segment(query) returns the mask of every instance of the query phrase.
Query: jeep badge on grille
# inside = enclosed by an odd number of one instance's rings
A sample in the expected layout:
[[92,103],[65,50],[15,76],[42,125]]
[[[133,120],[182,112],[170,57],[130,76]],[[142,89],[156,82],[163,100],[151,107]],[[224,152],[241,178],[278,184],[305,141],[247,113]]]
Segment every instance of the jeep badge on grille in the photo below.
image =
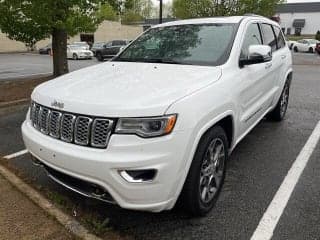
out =
[[64,108],[64,103],[56,101],[55,99],[51,104],[52,107],[56,107],[62,109]]

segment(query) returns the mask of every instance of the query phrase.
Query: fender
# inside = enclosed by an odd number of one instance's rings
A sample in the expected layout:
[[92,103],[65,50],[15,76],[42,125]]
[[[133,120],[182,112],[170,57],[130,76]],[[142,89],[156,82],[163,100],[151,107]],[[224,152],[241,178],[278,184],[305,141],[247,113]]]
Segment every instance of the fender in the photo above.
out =
[[[184,185],[187,176],[197,148],[200,141],[202,137],[210,128],[214,126],[220,121],[226,117],[227,117],[231,116],[232,120],[233,129],[235,129],[235,120],[234,122],[235,116],[234,111],[230,110],[228,110],[220,114],[210,121],[203,125],[199,131],[197,131],[197,134],[192,143],[189,143],[190,147],[190,151],[186,152],[184,156],[185,162],[183,162],[185,167],[181,173],[179,178],[180,180],[177,186],[177,188],[175,188],[174,199],[176,200],[172,201],[170,208],[171,207],[173,207],[178,199]],[[231,143],[230,144],[230,149],[234,148],[233,147],[235,135],[235,131],[233,131],[232,138],[233,139]],[[229,154],[231,153],[230,151]]]

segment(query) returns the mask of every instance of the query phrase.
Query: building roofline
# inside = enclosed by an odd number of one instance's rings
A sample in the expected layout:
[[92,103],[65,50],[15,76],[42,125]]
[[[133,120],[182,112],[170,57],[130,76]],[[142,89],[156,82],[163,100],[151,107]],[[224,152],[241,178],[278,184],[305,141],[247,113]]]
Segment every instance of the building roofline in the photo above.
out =
[[314,12],[320,12],[320,2],[303,2],[301,3],[287,3],[281,4],[277,6],[276,13],[295,13]]

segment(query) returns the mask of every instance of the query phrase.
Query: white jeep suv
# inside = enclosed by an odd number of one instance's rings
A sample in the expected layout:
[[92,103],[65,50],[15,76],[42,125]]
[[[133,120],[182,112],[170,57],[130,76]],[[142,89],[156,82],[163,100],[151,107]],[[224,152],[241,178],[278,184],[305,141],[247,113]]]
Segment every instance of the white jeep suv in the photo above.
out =
[[135,40],[111,61],[76,71],[40,85],[32,93],[32,103],[26,119],[22,126],[23,139],[27,148],[32,155],[35,163],[42,165],[52,179],[70,189],[88,197],[115,203],[124,208],[157,212],[173,208],[178,200],[192,215],[203,215],[209,212],[216,202],[224,180],[228,156],[236,146],[260,120],[266,116],[279,121],[284,118],[288,104],[290,82],[292,78],[292,59],[279,25],[275,22],[259,16],[238,16],[236,17],[197,19],[172,22],[154,26]]

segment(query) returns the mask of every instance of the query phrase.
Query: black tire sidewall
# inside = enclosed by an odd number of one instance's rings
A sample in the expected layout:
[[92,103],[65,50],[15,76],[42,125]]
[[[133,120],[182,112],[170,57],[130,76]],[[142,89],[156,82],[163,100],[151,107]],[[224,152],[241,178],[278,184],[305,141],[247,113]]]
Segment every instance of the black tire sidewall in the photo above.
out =
[[72,57],[74,59],[72,60],[77,60],[78,58],[77,54],[75,52]]
[[[290,94],[290,82],[291,81],[287,80],[283,88],[279,99],[277,104],[275,108],[270,114],[269,116],[272,120],[277,121],[281,121],[285,118],[287,110],[289,104]],[[281,100],[286,89],[287,86],[288,88],[288,102],[287,104],[285,113],[282,116],[281,111]]]
[[[219,126],[216,126],[211,129],[204,135],[200,141],[191,165],[189,171],[185,185],[187,185],[184,191],[188,191],[184,197],[187,202],[187,207],[189,212],[194,216],[205,216],[214,206],[220,194],[224,181],[226,171],[226,167],[228,156],[228,142],[227,137],[223,128]],[[220,138],[224,145],[225,154],[223,174],[220,185],[214,198],[207,204],[203,203],[200,196],[200,171],[202,164],[204,160],[204,156],[210,143],[214,138]]]
[[102,55],[99,51],[97,54],[96,52],[96,57],[98,60],[99,61],[103,61]]

